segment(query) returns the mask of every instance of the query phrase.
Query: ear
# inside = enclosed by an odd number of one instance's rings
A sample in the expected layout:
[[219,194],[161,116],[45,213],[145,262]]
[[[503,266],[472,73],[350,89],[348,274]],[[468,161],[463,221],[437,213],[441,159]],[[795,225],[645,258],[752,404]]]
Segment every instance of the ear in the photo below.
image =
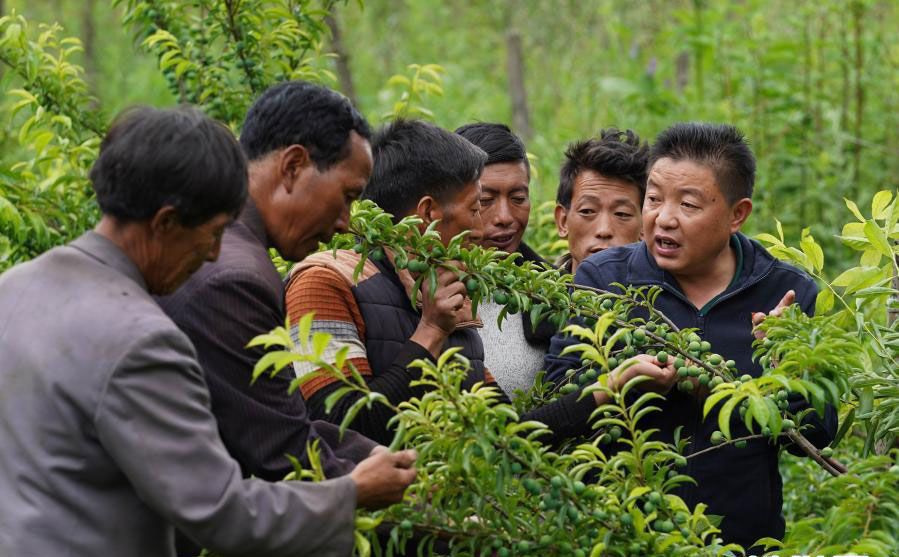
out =
[[168,236],[182,226],[176,210],[173,206],[168,205],[161,208],[153,215],[149,221],[150,232],[155,236],[165,237]]
[[415,214],[422,219],[424,227],[426,227],[434,221],[442,218],[443,214],[442,210],[438,202],[432,196],[424,196],[419,201],[415,210]]
[[313,162],[307,149],[303,146],[298,144],[294,144],[282,150],[278,158],[279,183],[284,184],[288,194],[292,192],[298,179],[302,172],[312,166]]
[[557,231],[560,238],[567,238],[568,234],[567,225],[567,211],[561,204],[557,204],[555,208],[555,212],[554,214]]
[[750,216],[753,206],[750,198],[743,198],[734,204],[731,209],[731,233],[736,233]]

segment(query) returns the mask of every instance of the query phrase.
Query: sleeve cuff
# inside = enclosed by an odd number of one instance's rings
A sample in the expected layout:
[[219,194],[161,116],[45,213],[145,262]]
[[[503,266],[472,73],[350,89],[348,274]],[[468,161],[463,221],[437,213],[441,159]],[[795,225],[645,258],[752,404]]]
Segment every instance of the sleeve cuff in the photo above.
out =
[[408,339],[401,348],[394,361],[394,364],[401,365],[405,368],[412,362],[418,359],[425,359],[434,362],[435,360],[431,353],[425,348],[416,342]]

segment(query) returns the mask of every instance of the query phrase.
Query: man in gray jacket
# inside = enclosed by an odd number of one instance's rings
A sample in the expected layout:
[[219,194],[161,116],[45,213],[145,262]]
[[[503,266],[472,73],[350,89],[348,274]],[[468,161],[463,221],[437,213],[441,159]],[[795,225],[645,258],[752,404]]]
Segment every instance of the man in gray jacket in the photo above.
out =
[[209,406],[209,394],[192,344],[150,297],[173,292],[203,263],[217,258],[224,228],[242,208],[247,194],[247,167],[242,151],[227,129],[192,110],[164,111],[139,109],[116,122],[105,139],[90,175],[103,216],[97,227],[69,245],[56,248],[0,277],[0,555],[26,557],[122,555],[155,557],[174,555],[174,527],[221,555],[349,555],[353,544],[353,517],[356,506],[375,508],[399,499],[414,476],[414,452],[379,451],[360,463],[349,475],[319,483],[268,483],[259,479],[243,479],[239,465],[227,454]]

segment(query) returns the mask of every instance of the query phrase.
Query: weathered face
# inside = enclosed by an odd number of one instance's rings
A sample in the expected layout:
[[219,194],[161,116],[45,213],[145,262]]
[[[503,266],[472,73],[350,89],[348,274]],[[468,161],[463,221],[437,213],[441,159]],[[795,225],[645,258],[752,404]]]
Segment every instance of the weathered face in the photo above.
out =
[[311,161],[303,166],[289,179],[291,183],[285,194],[277,198],[276,218],[267,219],[267,231],[274,246],[285,259],[298,262],[317,249],[319,242],[329,242],[335,233],[345,232],[348,228],[350,207],[353,201],[360,196],[371,175],[373,162],[370,143],[355,132],[350,132],[350,153],[346,158],[322,172]]
[[434,217],[441,219],[436,228],[440,234],[443,244],[447,245],[453,237],[465,231],[471,231],[466,240],[471,243],[481,243],[483,236],[483,226],[480,208],[481,186],[479,181],[474,181],[462,188],[454,195],[439,203],[434,212]]
[[574,268],[592,254],[607,248],[638,242],[641,236],[640,206],[641,202],[639,188],[629,182],[620,179],[606,177],[592,170],[584,170],[577,175],[573,185],[571,205],[567,210],[559,204],[556,209],[556,224],[560,237],[568,239]]
[[194,227],[187,227],[177,223],[163,231],[159,232],[156,238],[157,252],[153,258],[154,263],[146,271],[145,277],[150,293],[158,295],[165,295],[173,293],[195,272],[207,261],[215,261],[218,257],[221,246],[221,239],[225,228],[233,219],[232,215],[222,213]]
[[509,253],[515,252],[518,248],[528,224],[530,208],[528,168],[524,162],[493,163],[486,166],[480,180],[482,189],[480,201],[482,218],[484,227],[484,235],[481,244],[485,247],[493,247]]
[[650,170],[643,210],[643,225],[645,239],[649,250],[660,267],[676,276],[687,276],[706,272],[729,246],[730,235],[736,233],[751,211],[751,200],[743,199],[732,205],[727,201],[717,183],[714,173],[708,166],[689,160],[677,160],[663,158],[654,163]]

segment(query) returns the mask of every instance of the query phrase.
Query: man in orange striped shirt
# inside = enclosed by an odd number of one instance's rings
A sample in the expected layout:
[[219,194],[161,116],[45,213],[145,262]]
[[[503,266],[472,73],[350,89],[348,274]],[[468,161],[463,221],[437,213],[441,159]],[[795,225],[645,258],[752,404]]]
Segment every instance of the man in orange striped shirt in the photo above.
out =
[[[314,312],[313,331],[333,335],[327,358],[343,347],[349,347],[348,357],[374,391],[383,393],[394,404],[421,394],[423,389],[409,385],[418,373],[407,369],[409,363],[418,358],[434,358],[450,346],[460,346],[473,365],[470,383],[490,378],[483,366],[483,349],[476,329],[481,323],[472,319],[464,285],[453,271],[438,269],[438,288],[432,297],[425,286],[419,312],[413,309],[409,300],[415,280],[409,270],[397,270],[389,261],[367,261],[357,284],[351,278],[360,255],[345,249],[335,259],[329,251],[308,258],[293,269],[287,292],[287,310],[294,325],[303,314]],[[413,213],[422,218],[424,227],[437,219],[441,237],[447,239],[469,229],[477,239],[481,228],[479,209],[480,177],[486,157],[484,152],[459,136],[427,123],[415,121],[396,121],[379,132],[371,142],[375,163],[366,194],[389,212],[400,217]],[[334,378],[320,375],[305,382],[301,388],[312,418],[339,422],[359,395],[347,394],[326,414],[323,401],[341,384]],[[392,414],[380,404],[360,413],[352,424],[353,429],[381,443],[389,443],[391,436],[386,425]],[[302,362],[294,367],[298,375],[316,373],[316,369]]]
[[[287,310],[294,328],[302,315],[314,311],[312,331],[332,334],[331,355],[347,346],[349,358],[371,387],[394,404],[424,395],[424,387],[411,385],[419,376],[419,370],[406,368],[415,359],[435,358],[448,347],[461,347],[462,353],[472,364],[464,389],[479,381],[496,384],[484,364],[484,346],[476,329],[482,326],[480,320],[472,318],[464,286],[453,272],[439,270],[438,289],[433,297],[425,290],[419,297],[423,305],[416,310],[410,301],[415,278],[407,269],[396,269],[389,259],[367,260],[358,283],[351,278],[360,255],[346,249],[335,256],[327,251],[308,258],[293,269],[287,291]],[[422,121],[396,121],[375,134],[371,142],[375,165],[364,195],[398,218],[414,214],[422,219],[424,227],[439,219],[436,228],[445,244],[462,231],[471,230],[470,241],[478,241],[481,234],[480,203],[480,178],[487,154],[460,136]],[[548,445],[585,432],[590,415],[601,401],[594,396],[580,399],[577,391],[524,415],[521,419],[543,421],[552,432],[543,439]],[[343,384],[332,377],[316,375],[306,379],[301,388],[312,418],[340,423],[361,393],[347,393],[326,413],[325,400]],[[393,414],[383,405],[375,404],[369,409],[363,408],[350,423],[352,429],[387,445],[393,436],[387,425]],[[294,366],[298,376],[317,373],[311,365],[302,363]],[[504,392],[498,400],[509,401]]]

